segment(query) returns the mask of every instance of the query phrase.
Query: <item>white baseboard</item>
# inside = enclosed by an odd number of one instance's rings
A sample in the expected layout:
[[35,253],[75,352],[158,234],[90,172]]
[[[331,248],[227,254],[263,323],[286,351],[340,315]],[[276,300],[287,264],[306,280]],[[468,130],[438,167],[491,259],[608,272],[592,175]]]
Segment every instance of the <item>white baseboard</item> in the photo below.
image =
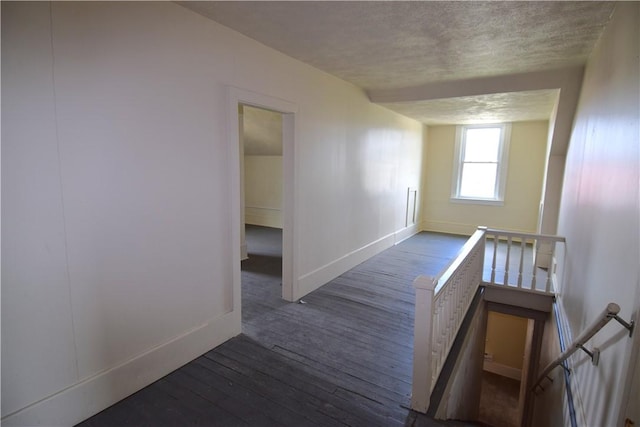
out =
[[68,426],[77,424],[159,379],[241,332],[241,321],[237,313],[231,312],[218,317],[171,340],[131,359],[120,365],[111,368],[5,417],[2,421],[2,426]]
[[421,231],[418,224],[414,224],[394,233],[394,239],[396,245],[407,239],[413,236]]
[[299,295],[303,296],[325,284],[338,276],[382,251],[393,246],[395,238],[395,233],[392,233],[345,255],[311,272],[299,277],[298,282]]
[[[478,229],[478,226],[487,225],[485,224],[481,224],[477,225],[473,224],[448,222],[442,221],[434,221],[426,220],[421,223],[421,227],[423,231],[437,232],[441,233],[470,236]],[[511,228],[507,228],[496,226],[490,226],[490,228],[496,228],[517,233],[535,233],[535,230],[527,230]],[[503,238],[506,242],[506,237],[500,237],[501,241]],[[519,239],[512,239],[515,241],[519,241]]]
[[483,370],[499,375],[510,378],[515,380],[520,381],[522,376],[522,370],[491,361],[485,360],[483,366]]
[[251,207],[247,206],[245,209],[245,223],[248,224],[268,227],[277,228],[283,228],[282,210],[257,207]]
[[468,236],[472,235],[476,230],[477,226],[472,224],[454,223],[451,222],[433,221],[426,220],[421,223],[421,229],[425,231],[444,233]]

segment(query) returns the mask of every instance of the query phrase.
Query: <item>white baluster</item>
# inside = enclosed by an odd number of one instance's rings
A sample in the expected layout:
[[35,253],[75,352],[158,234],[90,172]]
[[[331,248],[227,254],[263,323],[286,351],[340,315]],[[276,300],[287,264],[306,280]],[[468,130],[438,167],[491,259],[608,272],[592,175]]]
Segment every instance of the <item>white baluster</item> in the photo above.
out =
[[532,275],[531,288],[532,290],[536,290],[536,283],[537,267],[537,263],[538,249],[537,240],[534,240],[532,246],[534,253],[533,263],[532,270]]
[[507,250],[505,263],[504,284],[505,286],[508,285],[509,268],[510,258],[510,254],[512,243],[512,237],[508,235],[507,244]]
[[551,251],[549,265],[547,271],[547,278],[545,286],[545,290],[547,293],[550,292],[551,288],[551,284],[554,266],[554,262],[556,246],[556,242],[552,241],[551,243],[550,241],[551,247]]
[[495,285],[495,278],[496,260],[497,254],[498,234],[494,235],[493,256],[492,262],[491,283]]
[[439,314],[440,326],[438,337],[438,342],[437,357],[434,362],[435,366],[435,370],[434,374],[436,378],[439,373],[443,354],[445,352],[446,338],[446,333],[448,316],[446,308],[446,292],[441,291],[440,300],[440,310]]
[[522,287],[523,267],[524,255],[526,245],[526,241],[524,237],[521,239],[520,248],[520,254],[519,267],[518,278],[517,287],[520,288]]
[[447,332],[446,349],[448,349],[453,338],[455,332],[456,326],[455,318],[456,314],[456,284],[453,279],[450,284],[449,291],[448,305],[449,315],[449,321],[447,327]]

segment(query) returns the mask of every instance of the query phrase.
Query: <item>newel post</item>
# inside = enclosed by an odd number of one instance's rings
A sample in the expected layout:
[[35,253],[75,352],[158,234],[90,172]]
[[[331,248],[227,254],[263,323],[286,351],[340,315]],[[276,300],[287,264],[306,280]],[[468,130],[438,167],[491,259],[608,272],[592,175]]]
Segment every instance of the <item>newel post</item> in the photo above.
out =
[[429,406],[432,386],[432,359],[433,355],[432,348],[434,301],[434,291],[438,281],[434,277],[420,276],[414,280],[414,287],[416,291],[415,317],[414,330],[414,347],[413,368],[412,389],[411,408],[417,412],[426,413]]

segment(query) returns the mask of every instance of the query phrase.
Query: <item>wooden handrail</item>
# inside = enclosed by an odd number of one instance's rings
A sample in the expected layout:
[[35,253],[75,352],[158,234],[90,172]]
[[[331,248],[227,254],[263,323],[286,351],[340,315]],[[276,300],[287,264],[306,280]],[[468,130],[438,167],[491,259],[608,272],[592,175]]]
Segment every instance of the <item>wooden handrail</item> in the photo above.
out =
[[565,370],[569,369],[562,363],[578,350],[582,350],[590,356],[593,364],[597,365],[599,361],[599,350],[588,351],[584,346],[587,342],[611,320],[615,320],[624,327],[629,330],[629,336],[633,335],[634,321],[628,323],[618,316],[620,309],[619,305],[614,303],[609,303],[603,311],[589,327],[573,341],[569,348],[565,351],[545,368],[531,389],[534,391],[541,383],[549,375],[552,370],[558,366],[562,366]]
[[534,240],[534,239],[547,241],[560,242],[565,242],[565,237],[561,236],[544,234],[526,233],[509,231],[489,228],[486,228],[486,234],[501,237],[499,236],[510,237],[525,237],[528,239]]
[[436,277],[435,293],[438,294],[443,287],[469,255],[476,246],[480,240],[484,238],[486,230],[480,226],[469,239],[465,243],[458,253],[455,259],[452,260],[449,265],[444,268]]

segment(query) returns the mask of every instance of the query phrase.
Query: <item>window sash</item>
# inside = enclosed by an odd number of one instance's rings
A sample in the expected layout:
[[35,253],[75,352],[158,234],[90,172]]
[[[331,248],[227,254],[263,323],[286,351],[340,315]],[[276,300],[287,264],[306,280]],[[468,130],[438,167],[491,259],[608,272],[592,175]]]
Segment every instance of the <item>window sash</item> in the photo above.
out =
[[[471,202],[495,204],[502,204],[506,185],[506,171],[508,155],[508,148],[510,133],[510,124],[492,124],[490,125],[461,125],[456,128],[456,154],[454,158],[454,171],[451,196],[453,202]],[[499,139],[489,152],[480,152],[477,146],[471,148],[467,140],[468,131],[486,129],[499,129]],[[485,174],[489,174],[488,179],[483,179],[483,168]],[[477,144],[477,139],[470,143]]]
[[[492,162],[496,163],[499,161],[502,127],[490,127],[488,128],[465,128],[463,137],[464,145],[463,160],[466,162]],[[487,142],[487,138],[495,138],[492,140]],[[495,129],[498,131],[496,135]]]

